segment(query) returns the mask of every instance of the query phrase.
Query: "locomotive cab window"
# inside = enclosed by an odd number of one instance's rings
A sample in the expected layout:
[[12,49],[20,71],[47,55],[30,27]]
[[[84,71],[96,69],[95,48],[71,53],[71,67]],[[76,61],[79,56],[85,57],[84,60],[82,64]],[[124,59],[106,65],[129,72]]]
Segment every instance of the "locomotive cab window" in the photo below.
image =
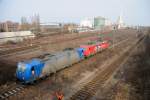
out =
[[18,71],[24,72],[26,69],[26,68],[25,64],[20,63],[18,67]]
[[81,51],[84,52],[84,50]]

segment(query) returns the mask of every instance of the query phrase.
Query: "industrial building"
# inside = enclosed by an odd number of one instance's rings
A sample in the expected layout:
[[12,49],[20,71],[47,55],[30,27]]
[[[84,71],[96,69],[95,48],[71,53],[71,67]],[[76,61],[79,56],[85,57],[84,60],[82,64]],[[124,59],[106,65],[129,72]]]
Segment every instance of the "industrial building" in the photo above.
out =
[[1,22],[0,25],[0,32],[12,32],[20,30],[19,29],[19,23],[10,21],[5,21],[7,22]]
[[95,17],[94,20],[94,28],[97,29],[101,29],[107,26],[111,26],[112,25],[111,21],[103,17]]
[[17,32],[0,32],[0,44],[5,43],[9,41],[16,42],[20,42],[24,40],[25,39],[30,39],[35,37],[35,35],[30,31],[19,31]]
[[60,23],[52,22],[50,23],[40,23],[40,28],[41,32],[57,32],[57,30],[60,30],[62,26],[61,25]]
[[93,20],[91,19],[85,19],[80,22],[80,27],[86,27],[93,28]]
[[121,13],[117,21],[117,27],[118,29],[123,28],[125,27],[125,23],[123,21]]

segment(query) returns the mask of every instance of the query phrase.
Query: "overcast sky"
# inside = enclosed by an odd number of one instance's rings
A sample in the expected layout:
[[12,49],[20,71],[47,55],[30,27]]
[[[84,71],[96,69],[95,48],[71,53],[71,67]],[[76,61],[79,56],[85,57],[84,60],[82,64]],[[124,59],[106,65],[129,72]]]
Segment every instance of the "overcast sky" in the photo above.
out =
[[39,14],[41,22],[74,22],[79,23],[81,19],[87,18],[91,18],[95,16],[102,16],[108,18],[114,22],[117,20],[118,16],[122,13],[124,22],[131,25],[150,25],[150,0],[0,0],[0,21],[4,21],[9,20],[16,21],[20,22],[20,17],[25,16],[29,19],[32,15],[37,14]]

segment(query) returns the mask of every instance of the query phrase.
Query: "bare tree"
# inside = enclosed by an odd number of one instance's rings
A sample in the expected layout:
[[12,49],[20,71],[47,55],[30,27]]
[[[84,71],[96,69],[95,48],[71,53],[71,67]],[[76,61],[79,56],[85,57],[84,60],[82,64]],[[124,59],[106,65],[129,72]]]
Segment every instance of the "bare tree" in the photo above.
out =
[[37,33],[41,32],[40,31],[40,16],[39,15],[35,15],[31,18],[32,24],[31,22],[32,26],[32,30]]

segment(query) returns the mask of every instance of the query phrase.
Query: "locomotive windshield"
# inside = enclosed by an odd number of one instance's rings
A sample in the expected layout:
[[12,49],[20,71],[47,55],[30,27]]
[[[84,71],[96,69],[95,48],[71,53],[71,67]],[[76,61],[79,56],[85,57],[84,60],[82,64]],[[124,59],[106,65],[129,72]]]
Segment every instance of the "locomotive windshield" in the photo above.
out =
[[26,68],[25,64],[21,63],[18,64],[18,69],[16,70],[23,72],[24,72]]

